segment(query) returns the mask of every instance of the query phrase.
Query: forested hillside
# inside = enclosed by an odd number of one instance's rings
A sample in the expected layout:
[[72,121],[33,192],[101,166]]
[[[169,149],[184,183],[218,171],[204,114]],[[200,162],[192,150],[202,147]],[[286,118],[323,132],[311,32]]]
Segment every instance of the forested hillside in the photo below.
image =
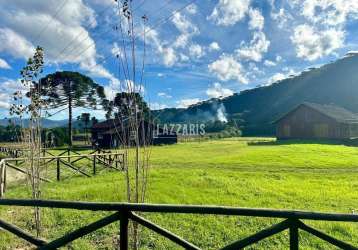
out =
[[282,115],[301,103],[305,101],[323,104],[333,104],[358,113],[358,55],[352,55],[343,58],[319,68],[313,68],[303,72],[297,76],[280,81],[268,86],[264,86],[240,92],[231,96],[221,100],[213,99],[194,105],[186,109],[165,109],[160,111],[156,111],[155,114],[161,122],[173,122],[210,121],[214,119],[218,119],[218,112],[224,111],[228,119],[235,117],[240,117],[240,125],[246,135],[260,135],[265,134],[269,135],[274,133],[274,126],[273,122]]

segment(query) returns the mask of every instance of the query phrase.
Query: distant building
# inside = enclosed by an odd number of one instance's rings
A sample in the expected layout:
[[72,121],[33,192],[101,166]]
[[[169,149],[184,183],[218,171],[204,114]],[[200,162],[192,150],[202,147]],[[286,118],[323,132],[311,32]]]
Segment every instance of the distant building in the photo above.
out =
[[331,105],[324,105],[312,103],[306,103],[306,102],[299,105],[276,121],[276,135],[278,139],[345,139],[358,138],[358,115],[343,108]]
[[[118,119],[110,119],[105,121],[94,124],[91,130],[92,134],[92,143],[97,146],[101,148],[114,148],[118,147],[122,145],[135,145],[135,132],[128,121],[123,121],[123,122]],[[138,129],[139,137],[138,135],[140,145],[149,145],[172,144],[177,143],[177,135],[175,132],[167,133],[164,132],[159,126],[143,121],[141,121]]]

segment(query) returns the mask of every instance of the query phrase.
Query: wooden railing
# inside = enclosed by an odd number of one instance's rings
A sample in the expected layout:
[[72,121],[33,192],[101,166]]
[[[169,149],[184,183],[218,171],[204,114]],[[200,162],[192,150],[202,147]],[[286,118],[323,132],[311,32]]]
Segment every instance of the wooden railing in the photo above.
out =
[[[52,167],[56,167],[56,180],[59,181],[62,179],[61,174],[61,168],[69,169],[74,172],[83,176],[90,177],[97,174],[98,169],[98,165],[102,166],[102,167],[120,171],[124,170],[124,162],[125,158],[124,153],[96,153],[99,151],[95,151],[89,154],[63,155],[68,151],[65,151],[58,155],[55,155],[49,152],[46,154],[50,156],[44,156],[36,158],[36,159],[40,160],[40,166],[47,166],[50,164],[57,164]],[[17,158],[5,158],[0,161],[0,197],[4,197],[6,189],[7,181],[7,168],[10,168],[16,171],[25,175],[32,176],[28,169],[25,165],[28,163],[28,159],[19,157]],[[75,164],[84,159],[85,159],[92,163],[91,171],[86,170],[86,166],[84,168],[82,163],[80,167]],[[51,182],[52,180],[46,177],[40,176],[39,179],[45,182]]]
[[[75,230],[57,239],[50,241],[37,238],[25,231],[0,219],[0,227],[36,246],[40,249],[56,249],[114,222],[120,221],[120,249],[124,250],[128,249],[128,223],[131,220],[161,235],[182,247],[186,249],[200,249],[199,247],[189,242],[177,235],[138,215],[136,212],[147,213],[170,213],[189,214],[212,215],[223,215],[255,217],[278,218],[283,219],[281,222],[251,235],[243,239],[238,240],[222,248],[223,249],[241,249],[254,244],[266,238],[277,234],[285,230],[289,230],[289,242],[291,250],[295,250],[299,249],[299,231],[301,230],[317,237],[324,241],[342,249],[358,249],[357,247],[333,237],[306,224],[302,220],[349,222],[358,223],[358,215],[352,214],[341,214],[283,210],[257,209],[216,206],[167,205],[147,204],[113,203],[70,202],[64,201],[38,200],[28,200],[0,199],[0,206],[33,206],[40,207],[84,210],[97,211],[113,211],[114,213],[97,221]],[[267,249],[271,249],[268,245]]]

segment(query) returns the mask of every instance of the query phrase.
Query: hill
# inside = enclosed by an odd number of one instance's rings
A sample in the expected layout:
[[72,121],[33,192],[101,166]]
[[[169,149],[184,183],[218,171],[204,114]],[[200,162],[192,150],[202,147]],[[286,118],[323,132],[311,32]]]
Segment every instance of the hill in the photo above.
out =
[[[69,120],[57,120],[43,119],[42,122],[44,128],[64,127],[68,126],[67,125],[67,121]],[[5,126],[9,125],[10,122],[17,125],[20,125],[20,119],[16,118],[8,118],[10,119],[4,118],[6,119],[0,119],[0,126]],[[25,127],[28,127],[29,121],[29,119],[23,119],[23,123]]]
[[299,75],[276,82],[268,86],[263,86],[248,90],[246,90],[223,99],[212,99],[197,104],[185,109],[166,109],[155,111],[155,116],[162,122],[179,122],[211,121],[217,119],[224,113],[228,119],[239,116],[242,120],[240,124],[245,135],[272,135],[274,132],[274,126],[273,122],[282,115],[290,110],[302,102],[310,102],[322,104],[333,104],[347,109],[358,114],[358,55],[352,54],[333,62],[317,68],[312,68],[303,72]]
[[[68,119],[60,120],[43,119],[42,122],[43,127],[46,128],[68,127]],[[11,119],[11,123],[18,125],[20,125],[20,120],[17,118],[8,118],[10,119],[4,118],[6,119],[0,119],[0,126],[5,126],[9,125]],[[74,120],[72,125],[74,129],[77,129],[85,127],[84,126],[81,121]],[[24,127],[28,127],[29,123],[29,119],[23,119],[23,121]],[[90,127],[91,125],[92,124],[87,125]]]

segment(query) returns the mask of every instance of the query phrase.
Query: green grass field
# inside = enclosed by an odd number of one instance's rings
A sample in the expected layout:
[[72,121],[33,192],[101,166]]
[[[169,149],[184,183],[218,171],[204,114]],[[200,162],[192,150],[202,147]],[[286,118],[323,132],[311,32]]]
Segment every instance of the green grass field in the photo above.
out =
[[[154,147],[152,151],[149,189],[147,201],[151,203],[184,204],[203,204],[269,208],[310,210],[326,212],[358,213],[358,147],[354,147],[324,142],[317,143],[312,142],[292,141],[280,143],[260,138],[239,138],[197,142],[181,143],[176,145]],[[273,219],[226,216],[210,216],[143,214],[148,218],[205,249],[217,249],[231,242],[249,235],[278,221]],[[93,178],[77,177],[62,182],[43,185],[42,197],[50,199],[100,201],[125,201],[125,188],[123,174],[116,172],[105,172]],[[108,214],[104,212],[79,212],[71,210],[57,210],[43,209],[44,238],[52,239]],[[73,243],[71,249],[112,249],[119,228],[118,223],[109,226]],[[351,244],[358,245],[358,225],[353,223],[311,222],[307,223]],[[1,217],[31,231],[31,208],[4,207],[0,209]],[[144,230],[142,234],[141,245],[143,249],[178,249],[175,245],[152,232]],[[252,247],[251,249],[288,249],[288,233],[284,232]],[[311,236],[301,232],[301,249],[335,249]],[[23,242],[7,233],[0,231],[1,249],[12,249],[25,246]],[[30,193],[23,185],[13,185],[6,194],[8,198],[30,198]]]

